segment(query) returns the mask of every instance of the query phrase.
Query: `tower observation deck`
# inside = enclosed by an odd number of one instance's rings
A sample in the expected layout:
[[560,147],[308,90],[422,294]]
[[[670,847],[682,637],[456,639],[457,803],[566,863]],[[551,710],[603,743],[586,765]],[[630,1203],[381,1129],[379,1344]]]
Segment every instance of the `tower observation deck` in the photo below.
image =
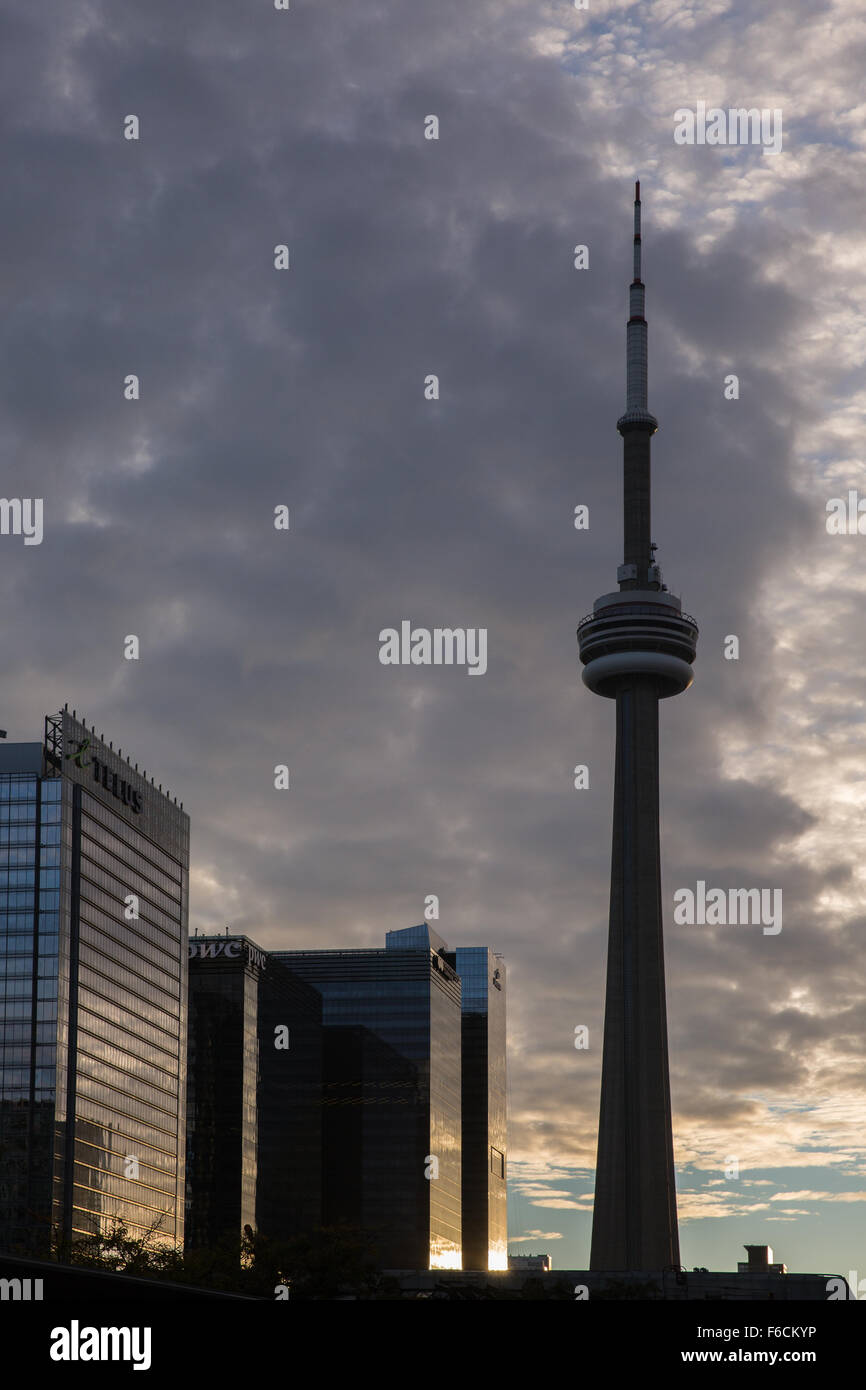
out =
[[609,931],[600,1115],[590,1269],[604,1271],[655,1271],[679,1264],[679,1254],[668,1057],[662,925],[659,820],[658,702],[689,688],[699,629],[663,583],[651,537],[650,439],[659,426],[647,405],[647,327],[641,265],[640,183],[636,183],[634,207],[634,270],[629,292],[626,410],[617,423],[624,450],[624,559],[617,572],[618,590],[601,596],[576,630],[584,682],[592,692],[617,701],[616,750]]

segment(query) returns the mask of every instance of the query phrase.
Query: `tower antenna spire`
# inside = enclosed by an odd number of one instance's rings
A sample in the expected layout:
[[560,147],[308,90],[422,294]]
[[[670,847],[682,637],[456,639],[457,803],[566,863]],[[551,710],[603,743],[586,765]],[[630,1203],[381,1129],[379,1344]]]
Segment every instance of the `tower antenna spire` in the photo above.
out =
[[651,501],[650,438],[658,428],[658,422],[648,409],[647,387],[648,365],[648,330],[645,312],[645,288],[642,278],[642,252],[640,182],[636,179],[634,205],[633,276],[629,289],[629,312],[626,347],[626,411],[616,423],[624,444],[624,558],[618,572],[618,580],[622,589],[660,588],[661,583],[654,559],[654,551],[651,541]]
[[633,276],[629,291],[629,317],[627,327],[626,368],[626,412],[618,423],[618,429],[623,425],[644,428],[651,426],[650,434],[658,428],[658,422],[648,409],[647,383],[648,367],[648,332],[645,314],[645,288],[642,278],[642,250],[640,180],[636,180],[634,203]]

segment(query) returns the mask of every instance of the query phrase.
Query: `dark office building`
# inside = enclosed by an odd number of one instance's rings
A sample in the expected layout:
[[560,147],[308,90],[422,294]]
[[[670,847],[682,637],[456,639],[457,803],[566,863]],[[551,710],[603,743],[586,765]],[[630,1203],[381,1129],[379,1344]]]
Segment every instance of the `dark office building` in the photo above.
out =
[[404,1152],[414,1164],[422,1156],[422,1174],[429,1152],[429,1109],[419,1078],[418,1065],[385,1043],[370,1029],[357,1024],[324,1028],[323,1143],[323,1202],[328,1224],[359,1226],[386,1246],[381,1255],[383,1264],[390,1263],[386,1248],[406,1231],[419,1230],[410,1236],[415,1245],[428,1240],[427,1184],[422,1188],[412,1170],[393,1192],[388,1178],[395,1151]]
[[461,1047],[462,1263],[463,1270],[507,1270],[507,1190],[506,1171],[507,1125],[505,965],[503,957],[484,947],[449,950],[444,940],[426,924],[386,933],[386,949],[426,948],[440,952],[460,977],[462,1005]]
[[138,1236],[152,1229],[155,1239],[176,1248],[183,1244],[188,868],[189,820],[180,806],[68,711],[46,718],[44,743],[0,745],[0,1037],[0,1249],[45,1254],[53,1238],[67,1241],[109,1229],[119,1217]]
[[225,1237],[237,1239],[246,1225],[276,1241],[321,1225],[322,1001],[317,991],[245,937],[208,937],[189,940],[189,1035],[187,1109],[187,1248],[211,1247]]
[[444,957],[440,938],[426,939],[403,949],[277,952],[273,956],[312,984],[322,994],[324,1031],[323,1124],[323,1200],[325,1225],[343,1222],[363,1228],[372,1238],[378,1263],[385,1268],[461,1268],[461,990],[457,973]]
[[[507,1147],[506,1021],[505,960],[487,948],[459,948],[446,956],[454,965],[462,984],[462,1153],[463,1269],[468,1270],[504,1270],[508,1268],[506,1155]],[[389,938],[402,937],[403,933],[389,933]]]

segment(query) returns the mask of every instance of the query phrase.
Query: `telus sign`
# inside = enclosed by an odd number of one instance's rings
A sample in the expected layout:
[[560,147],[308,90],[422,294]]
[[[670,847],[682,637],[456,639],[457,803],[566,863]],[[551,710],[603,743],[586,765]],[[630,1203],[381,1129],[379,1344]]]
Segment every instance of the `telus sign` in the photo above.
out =
[[214,959],[219,957],[230,959],[238,959],[245,952],[247,960],[252,964],[262,969],[266,966],[266,953],[248,943],[238,939],[222,939],[218,940],[190,940],[189,945],[189,959]]
[[116,772],[112,772],[103,759],[96,756],[90,757],[86,756],[91,740],[87,738],[83,740],[76,740],[77,747],[75,753],[70,749],[66,754],[67,759],[71,759],[81,770],[92,765],[94,780],[107,791],[122,802],[127,808],[137,814],[141,812],[142,804],[140,793],[128,782]]

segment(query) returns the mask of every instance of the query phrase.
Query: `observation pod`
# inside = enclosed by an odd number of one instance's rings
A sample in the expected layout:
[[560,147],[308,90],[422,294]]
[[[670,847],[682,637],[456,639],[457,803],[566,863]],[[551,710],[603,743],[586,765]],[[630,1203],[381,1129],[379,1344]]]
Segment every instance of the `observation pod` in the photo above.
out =
[[596,599],[592,613],[581,620],[577,632],[583,683],[594,693],[614,699],[625,681],[638,675],[650,678],[656,683],[658,698],[663,699],[681,693],[692,684],[698,634],[697,624],[690,615],[682,613],[680,600],[670,593],[659,590],[632,590],[611,593]]

